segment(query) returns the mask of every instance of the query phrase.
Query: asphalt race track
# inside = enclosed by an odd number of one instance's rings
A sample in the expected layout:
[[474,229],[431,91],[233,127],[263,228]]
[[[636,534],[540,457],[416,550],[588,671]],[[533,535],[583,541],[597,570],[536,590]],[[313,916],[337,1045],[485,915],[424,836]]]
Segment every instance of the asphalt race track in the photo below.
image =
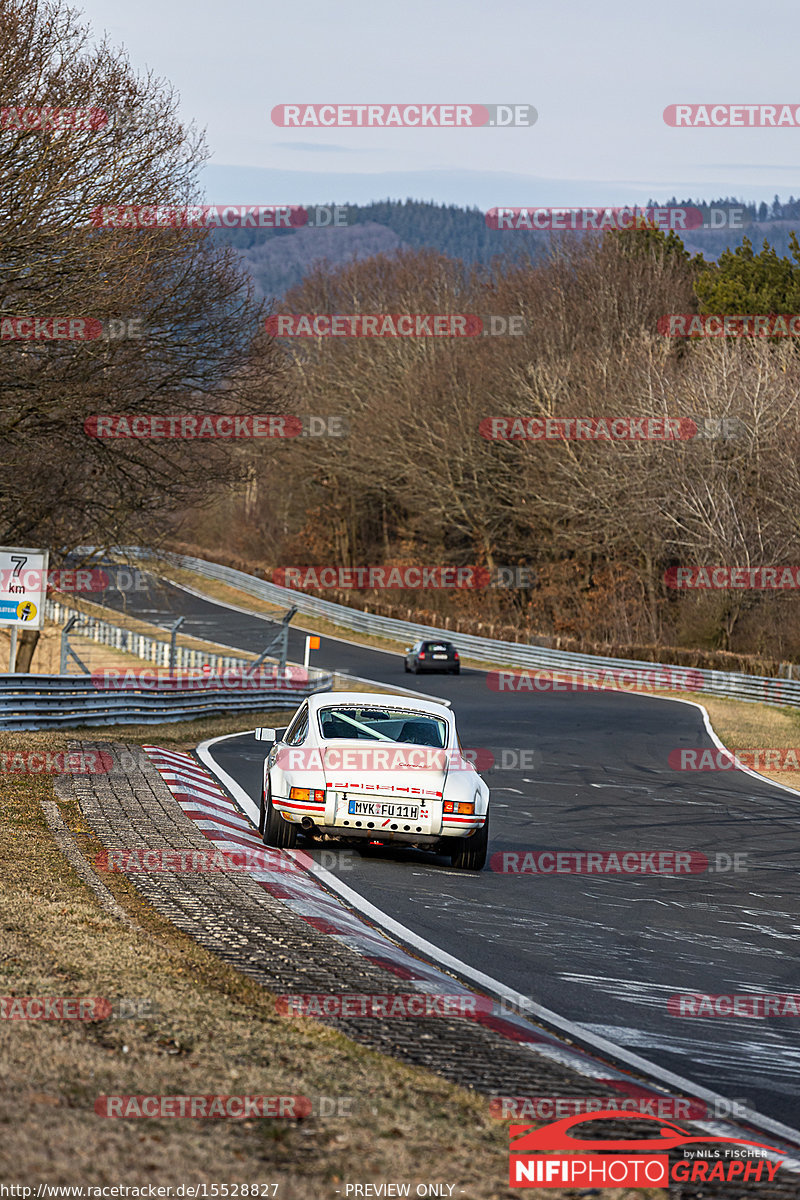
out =
[[[669,700],[617,693],[499,693],[489,689],[485,672],[462,668],[461,676],[406,675],[401,657],[323,637],[312,664],[453,700],[462,746],[488,748],[496,758],[505,750],[533,752],[533,767],[493,769],[483,775],[492,788],[491,867],[503,866],[502,854],[549,851],[694,851],[707,855],[711,869],[690,875],[522,874],[488,868],[480,874],[453,871],[446,859],[406,850],[349,855],[343,882],[415,933],[584,1028],[649,1061],[800,1130],[800,1017],[683,1017],[670,1014],[667,999],[677,993],[800,993],[798,954],[800,798],[739,771],[680,772],[669,768],[668,755],[678,747],[711,746],[699,709]],[[94,598],[165,626],[183,614],[182,632],[250,651],[260,651],[271,637],[269,623],[155,582],[150,592],[109,592]],[[261,766],[266,747],[246,734],[214,745],[215,761],[255,798],[260,794]],[[290,630],[290,659],[302,661],[304,631]]]

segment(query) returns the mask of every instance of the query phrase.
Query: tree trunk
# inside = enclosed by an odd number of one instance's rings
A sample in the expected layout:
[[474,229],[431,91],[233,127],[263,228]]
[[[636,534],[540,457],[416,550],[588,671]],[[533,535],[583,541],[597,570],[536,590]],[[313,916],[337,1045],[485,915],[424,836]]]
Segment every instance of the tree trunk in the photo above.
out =
[[40,630],[23,630],[19,630],[15,662],[15,673],[29,673],[34,652],[40,636]]

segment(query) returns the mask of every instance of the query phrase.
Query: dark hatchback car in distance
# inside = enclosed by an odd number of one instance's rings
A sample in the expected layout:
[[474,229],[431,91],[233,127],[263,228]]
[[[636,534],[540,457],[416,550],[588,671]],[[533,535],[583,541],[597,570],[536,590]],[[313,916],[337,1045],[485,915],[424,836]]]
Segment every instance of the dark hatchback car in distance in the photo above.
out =
[[404,660],[405,672],[435,671],[459,674],[460,670],[459,654],[451,642],[421,640],[406,650]]

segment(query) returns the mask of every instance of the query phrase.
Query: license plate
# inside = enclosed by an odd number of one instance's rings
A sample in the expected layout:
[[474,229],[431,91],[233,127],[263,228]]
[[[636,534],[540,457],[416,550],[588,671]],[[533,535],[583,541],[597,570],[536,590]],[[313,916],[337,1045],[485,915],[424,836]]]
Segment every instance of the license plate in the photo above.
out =
[[419,820],[419,806],[387,802],[356,800],[351,799],[348,804],[348,813],[352,815],[358,815],[378,817],[392,817],[400,819],[413,820]]
[[432,657],[435,659],[447,659],[447,653],[434,653]]

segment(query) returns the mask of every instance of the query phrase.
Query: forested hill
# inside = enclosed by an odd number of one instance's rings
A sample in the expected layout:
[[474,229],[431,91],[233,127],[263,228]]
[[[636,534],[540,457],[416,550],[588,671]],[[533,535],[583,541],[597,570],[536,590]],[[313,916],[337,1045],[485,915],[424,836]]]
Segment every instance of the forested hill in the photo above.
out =
[[[236,248],[262,295],[282,297],[288,289],[301,281],[313,262],[323,258],[332,264],[370,257],[379,253],[392,254],[402,248],[430,248],[469,264],[486,264],[499,255],[538,257],[546,253],[551,235],[545,232],[494,230],[487,227],[483,210],[412,200],[386,200],[360,206],[347,206],[347,227],[283,230],[236,229],[215,231],[215,238]],[[714,260],[725,248],[740,245],[743,235],[748,236],[758,250],[765,237],[781,255],[788,252],[790,230],[800,228],[800,199],[791,198],[783,205],[776,196],[772,203],[745,204],[732,198],[704,201],[672,198],[658,202],[663,206],[708,206],[739,205],[743,210],[743,229],[695,229],[682,237],[688,250]]]

